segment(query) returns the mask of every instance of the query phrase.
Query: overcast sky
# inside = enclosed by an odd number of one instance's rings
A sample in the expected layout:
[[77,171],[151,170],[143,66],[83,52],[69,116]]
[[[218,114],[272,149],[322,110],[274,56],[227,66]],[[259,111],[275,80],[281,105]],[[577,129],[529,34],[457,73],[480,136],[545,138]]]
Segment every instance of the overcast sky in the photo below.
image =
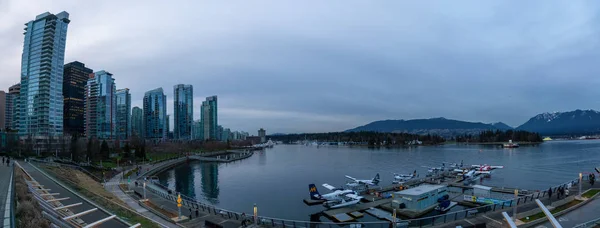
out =
[[44,12],[58,13],[66,10],[70,15],[65,62],[80,61],[96,71],[105,70],[113,73],[118,88],[131,88],[133,106],[141,106],[144,92],[162,86],[169,100],[168,113],[172,113],[173,85],[181,83],[194,85],[194,117],[199,120],[201,102],[206,96],[219,95],[219,124],[234,130],[243,130],[254,134],[261,126],[270,133],[341,131],[376,120],[442,117],[469,121],[490,122],[501,121],[516,127],[538,113],[579,109],[600,109],[600,1],[355,1],[349,0],[255,1],[147,1],[60,1],[0,0],[0,89],[6,90],[19,81],[24,24]]

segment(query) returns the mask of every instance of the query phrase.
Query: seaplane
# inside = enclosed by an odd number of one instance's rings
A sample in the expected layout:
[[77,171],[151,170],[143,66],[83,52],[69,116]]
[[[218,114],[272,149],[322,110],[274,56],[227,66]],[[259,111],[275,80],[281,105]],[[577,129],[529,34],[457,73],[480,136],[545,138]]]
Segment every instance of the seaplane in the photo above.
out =
[[429,175],[436,174],[441,171],[444,171],[445,169],[445,165],[443,162],[441,167],[436,167],[422,166],[423,168],[427,168],[428,170]]
[[325,207],[333,209],[334,208],[339,208],[356,204],[360,202],[363,197],[359,196],[355,191],[340,188],[336,188],[328,184],[323,184],[322,186],[333,192],[327,194],[321,195],[314,184],[309,184],[309,190],[311,199],[316,200],[321,200],[325,201],[323,204]]
[[474,167],[476,171],[476,174],[491,174],[491,171],[497,169],[501,169],[505,167],[503,166],[493,166],[485,164],[483,165],[472,165],[473,169]]
[[417,177],[416,169],[412,174],[402,174],[394,173],[394,179],[392,183],[394,184],[398,184],[403,183]]
[[350,176],[346,175],[345,177],[353,181],[355,183],[350,183],[346,186],[355,187],[358,185],[366,185],[377,186],[380,181],[380,177],[378,172],[375,177],[373,179],[367,180],[360,180]]
[[449,164],[449,168],[455,169],[459,169],[463,167],[464,165],[462,159],[460,163],[453,163],[445,162],[445,164]]

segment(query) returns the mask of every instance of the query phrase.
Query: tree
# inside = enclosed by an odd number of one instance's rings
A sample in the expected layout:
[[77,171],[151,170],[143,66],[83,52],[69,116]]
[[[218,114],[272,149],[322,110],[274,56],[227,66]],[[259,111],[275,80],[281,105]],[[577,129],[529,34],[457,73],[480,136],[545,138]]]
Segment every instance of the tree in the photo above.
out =
[[71,139],[70,146],[69,144],[72,160],[75,162],[79,162],[79,153],[77,143],[78,139],[77,135],[73,135]]
[[93,147],[93,143],[91,138],[89,138],[88,141],[87,145],[87,149],[86,154],[87,152],[87,157],[88,161],[94,160],[93,159],[92,153]]
[[124,147],[123,148],[123,157],[125,160],[129,160],[130,156],[131,150],[129,143],[126,143]]
[[102,159],[109,159],[110,155],[109,153],[110,153],[108,145],[106,141],[104,140],[103,140],[101,145],[100,152],[102,156]]

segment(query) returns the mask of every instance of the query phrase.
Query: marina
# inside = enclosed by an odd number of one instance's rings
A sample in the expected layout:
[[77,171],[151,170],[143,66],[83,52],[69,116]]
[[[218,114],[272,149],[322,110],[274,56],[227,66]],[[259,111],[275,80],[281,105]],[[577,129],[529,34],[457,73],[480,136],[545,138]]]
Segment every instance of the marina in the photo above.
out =
[[[515,149],[506,149],[481,145],[472,146],[452,145],[398,149],[383,149],[375,150],[362,147],[332,146],[317,147],[298,145],[279,145],[263,151],[255,151],[254,155],[244,160],[220,164],[191,161],[158,174],[162,184],[178,190],[187,195],[223,208],[250,213],[255,202],[259,207],[262,215],[272,217],[301,220],[317,219],[314,215],[323,212],[322,222],[330,220],[325,214],[326,208],[314,201],[315,206],[307,206],[302,199],[308,198],[307,183],[316,183],[320,191],[327,192],[319,185],[323,183],[343,187],[347,181],[345,175],[365,178],[380,172],[381,180],[379,186],[373,187],[384,196],[399,191],[402,186],[425,184],[447,184],[451,201],[458,204],[447,212],[457,211],[481,205],[463,200],[465,194],[471,194],[472,188],[452,177],[443,175],[426,178],[427,170],[424,165],[434,166],[446,162],[459,162],[463,159],[465,164],[481,164],[485,163],[505,166],[505,168],[495,171],[490,178],[482,178],[477,184],[492,187],[491,192],[507,195],[513,194],[515,188],[520,190],[519,196],[546,190],[551,186],[573,179],[581,171],[580,167],[596,167],[600,162],[599,150],[600,140],[586,140],[574,142],[554,141],[535,146],[523,145]],[[411,173],[416,169],[418,177],[400,184],[391,184],[394,179],[394,173]],[[384,197],[364,193],[362,205],[367,201],[379,200]],[[371,221],[379,219],[366,213],[359,221]],[[252,198],[239,197],[239,186],[245,186],[243,194],[256,196]],[[266,194],[265,188],[279,188],[275,193]],[[440,213],[434,209],[422,216],[432,216]],[[379,209],[387,211],[384,204],[378,204]],[[260,176],[249,183],[249,176]],[[284,207],[294,209],[290,210],[279,210]]]

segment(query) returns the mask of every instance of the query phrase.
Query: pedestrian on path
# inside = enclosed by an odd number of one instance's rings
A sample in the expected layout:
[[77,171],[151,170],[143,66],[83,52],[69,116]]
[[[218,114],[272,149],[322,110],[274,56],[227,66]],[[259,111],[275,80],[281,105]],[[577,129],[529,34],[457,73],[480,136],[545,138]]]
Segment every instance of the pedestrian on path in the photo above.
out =
[[551,199],[552,195],[552,188],[549,188],[548,193],[549,199]]
[[10,157],[8,157],[6,161],[8,167],[9,165],[10,167]]

